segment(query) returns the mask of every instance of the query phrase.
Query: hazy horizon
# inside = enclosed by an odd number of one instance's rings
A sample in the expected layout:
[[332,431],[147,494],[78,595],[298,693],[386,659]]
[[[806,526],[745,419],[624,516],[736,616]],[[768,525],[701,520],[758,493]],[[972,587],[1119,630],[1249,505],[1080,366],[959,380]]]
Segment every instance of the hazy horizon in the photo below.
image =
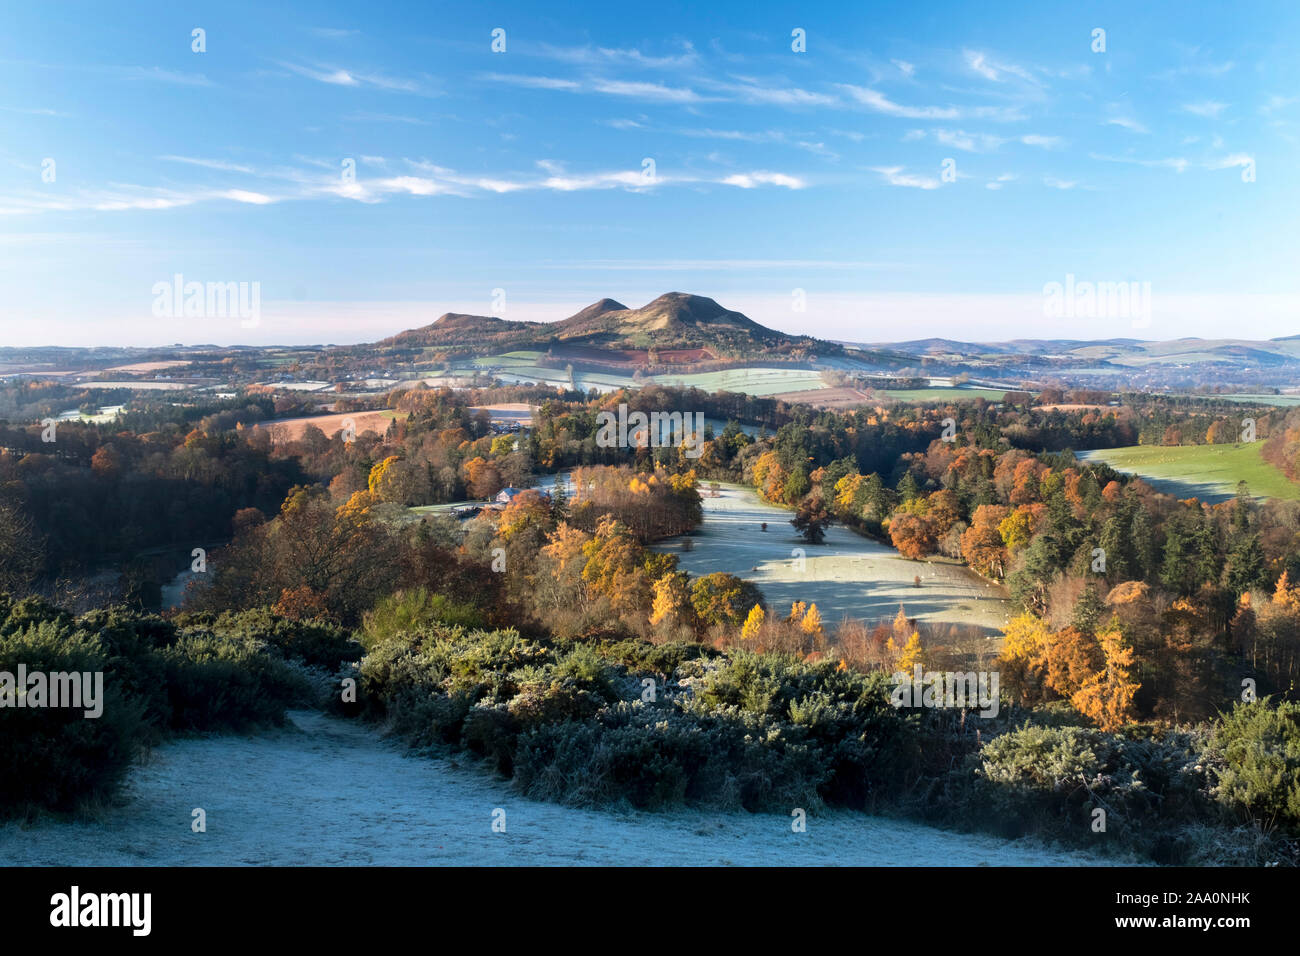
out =
[[[669,291],[704,296],[763,325],[782,332],[838,342],[881,345],[935,338],[989,344],[1023,340],[1052,341],[1167,341],[1185,339],[1266,341],[1300,334],[1300,296],[1194,297],[1159,300],[1150,324],[1137,328],[1129,318],[1090,320],[1097,334],[1071,335],[1042,316],[1043,296],[878,296],[850,301],[808,295],[804,313],[792,312],[789,297],[726,296],[677,287],[654,293],[600,294],[587,299],[513,303],[498,317],[514,321],[556,323],[607,297],[635,310]],[[168,336],[167,332],[186,331],[147,314],[142,319],[105,322],[80,340],[50,340],[47,323],[29,323],[6,331],[0,347],[127,347],[131,348],[347,345],[368,344],[409,329],[429,325],[445,313],[492,315],[491,301],[346,303],[265,302],[256,328],[241,328],[238,318],[203,320],[216,335]],[[1257,313],[1243,334],[1198,335],[1185,329],[1199,327],[1242,306],[1243,301]],[[891,330],[901,332],[891,337],[882,334]],[[336,334],[319,335],[326,327]]]

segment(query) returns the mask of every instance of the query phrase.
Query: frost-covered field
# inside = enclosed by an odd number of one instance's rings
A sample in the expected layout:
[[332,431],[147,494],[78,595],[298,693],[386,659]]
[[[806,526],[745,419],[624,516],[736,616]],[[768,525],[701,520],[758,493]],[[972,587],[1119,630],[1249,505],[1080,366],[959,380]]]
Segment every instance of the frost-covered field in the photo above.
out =
[[[254,737],[225,736],[182,740],[161,746],[131,777],[125,802],[91,823],[42,822],[30,828],[0,827],[0,859],[9,865],[812,865],[1094,865],[1106,862],[1082,853],[1049,850],[1033,844],[956,833],[845,811],[809,817],[805,834],[792,833],[790,818],[781,815],[712,812],[624,813],[574,809],[522,799],[504,782],[475,764],[411,756],[362,724],[297,710],[290,729]],[[191,833],[191,812],[198,806],[207,811],[207,833]],[[492,833],[492,812],[505,810],[506,833]]]
[[[960,565],[913,561],[900,557],[896,550],[841,527],[831,527],[822,546],[805,544],[789,523],[793,513],[761,501],[751,488],[722,484],[720,498],[709,498],[705,482],[704,522],[691,537],[693,551],[681,551],[682,538],[671,539],[660,549],[679,554],[679,566],[694,575],[725,571],[757,583],[772,608],[787,610],[794,600],[816,603],[825,623],[833,626],[844,614],[868,621],[893,617],[902,603],[909,617],[937,624],[962,623],[979,625],[989,632],[999,631],[1012,613],[1004,592]],[[804,550],[804,568],[800,569],[794,549]],[[914,585],[916,575],[922,579],[920,589]]]

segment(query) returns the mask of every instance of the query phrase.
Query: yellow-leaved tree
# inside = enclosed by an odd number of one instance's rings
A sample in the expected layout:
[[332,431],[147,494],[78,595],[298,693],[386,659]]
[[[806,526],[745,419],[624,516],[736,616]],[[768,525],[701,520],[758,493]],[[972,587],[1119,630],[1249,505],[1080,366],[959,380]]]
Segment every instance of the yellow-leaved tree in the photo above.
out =
[[686,575],[681,572],[673,572],[656,579],[653,584],[653,601],[651,614],[649,620],[651,625],[657,627],[675,628],[690,624],[693,612]]
[[1288,572],[1284,570],[1278,580],[1272,600],[1276,604],[1292,610],[1300,610],[1300,590],[1290,585]]
[[751,609],[742,627],[742,638],[746,640],[752,640],[757,636],[765,620],[765,613],[761,605],[755,604]]
[[1050,632],[1045,622],[1027,611],[1011,619],[1004,630],[1004,644],[997,663],[1002,682],[1020,703],[1039,702],[1043,696],[1043,670],[1042,663],[1043,651],[1050,638]]
[[815,603],[812,603],[800,622],[800,628],[805,633],[814,636],[819,636],[822,632],[822,619]]
[[893,638],[902,643],[912,631],[911,625],[907,617],[904,606],[900,604],[899,610],[892,624]]
[[1135,659],[1135,653],[1118,630],[1097,634],[1105,662],[1098,672],[1086,680],[1083,685],[1070,699],[1076,710],[1093,720],[1102,731],[1117,731],[1134,718],[1133,700],[1141,684],[1131,678],[1130,671]]
[[895,666],[895,671],[911,674],[918,664],[924,669],[926,662],[918,631],[913,631],[907,641]]

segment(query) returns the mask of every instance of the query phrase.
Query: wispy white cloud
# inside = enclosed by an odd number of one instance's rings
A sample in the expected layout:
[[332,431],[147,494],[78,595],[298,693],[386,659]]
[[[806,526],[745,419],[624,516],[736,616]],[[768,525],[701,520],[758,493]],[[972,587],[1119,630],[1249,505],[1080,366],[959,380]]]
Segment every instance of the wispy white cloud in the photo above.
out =
[[1184,104],[1181,110],[1191,114],[1212,119],[1217,118],[1228,108],[1229,104],[1211,100],[1201,102]]
[[531,88],[570,91],[580,91],[583,87],[581,83],[569,79],[536,75],[492,73],[485,73],[480,78],[489,81]]
[[1140,122],[1130,117],[1124,116],[1116,116],[1104,120],[1104,124],[1117,126],[1138,134],[1148,134],[1149,130]]
[[1170,168],[1181,174],[1192,164],[1187,158],[1178,157],[1147,159],[1091,153],[1089,155],[1092,159],[1105,162],[1135,165],[1151,168]]
[[839,156],[822,142],[804,138],[797,132],[777,129],[743,130],[708,127],[659,127],[644,121],[627,119],[604,120],[603,125],[622,130],[648,131],[657,134],[676,135],[699,139],[710,139],[757,144],[780,144],[830,158],[835,159]]
[[724,178],[720,181],[725,184],[747,189],[754,188],[761,185],[768,185],[781,186],[792,189],[801,189],[806,185],[804,181],[798,177],[785,174],[762,171],[752,173],[734,174]]
[[277,202],[276,198],[257,192],[239,189],[232,189],[221,193],[224,197],[237,202],[258,205],[265,205]]
[[1019,141],[1025,145],[1033,146],[1048,149],[1054,149],[1059,148],[1064,145],[1065,140],[1061,137],[1036,134],[1028,134],[1020,137]]
[[421,93],[427,92],[416,80],[397,78],[377,73],[366,73],[334,67],[314,67],[283,61],[279,64],[294,73],[322,83],[348,87],[361,87],[366,86],[396,92]]
[[107,68],[111,71],[115,70],[125,78],[149,80],[179,85],[207,87],[215,85],[205,75],[180,72],[162,69],[158,67],[136,67]]
[[752,104],[798,107],[836,105],[838,98],[830,94],[814,92],[790,85],[766,83],[752,77],[743,77],[737,82],[727,82],[708,80],[700,81],[701,85],[720,94],[725,98]]
[[485,73],[480,77],[487,81],[532,88],[567,92],[611,95],[656,102],[692,105],[709,102],[739,102],[762,105],[791,106],[829,106],[838,103],[838,97],[789,86],[765,84],[749,78],[739,78],[729,81],[696,78],[694,82],[703,92],[691,86],[671,85],[662,82],[591,77],[581,79],[523,74]]
[[[1154,74],[1155,78],[1168,81],[1187,76],[1219,77],[1224,75],[1233,69],[1235,64],[1231,61],[1202,61],[1193,59],[1193,61],[1174,67],[1167,68]],[[1199,49],[1194,48],[1186,52],[1188,56],[1194,58],[1199,55]]]
[[543,44],[541,55],[558,60],[590,66],[621,65],[651,69],[678,70],[695,65],[699,60],[698,54],[690,43],[684,43],[682,53],[659,56],[649,55],[636,48],[582,47],[557,47]]
[[421,118],[395,114],[361,112],[357,112],[342,117],[343,121],[360,122],[393,123],[411,125],[420,125],[425,126],[430,125],[429,121]]
[[91,74],[129,81],[144,80],[186,86],[210,87],[215,85],[206,75],[136,65],[106,64],[84,62],[66,63],[48,63],[36,61],[0,58],[0,62],[38,69]]
[[1260,112],[1265,115],[1270,115],[1277,111],[1285,109],[1293,104],[1300,103],[1300,96],[1287,97],[1278,95],[1271,95],[1260,108]]
[[52,109],[44,108],[20,108],[16,107],[0,106],[0,111],[29,115],[40,116],[65,117],[69,115]]
[[990,151],[995,149],[1005,141],[1003,138],[984,134],[973,134],[958,130],[936,129],[932,132],[939,143],[958,149],[971,152]]
[[855,102],[879,113],[902,118],[921,120],[952,120],[965,117],[1003,121],[1016,121],[1024,118],[1020,108],[1015,106],[977,106],[960,108],[955,106],[911,106],[895,102],[877,90],[849,84],[836,84],[846,91]]
[[863,261],[789,259],[697,259],[629,260],[599,259],[543,263],[543,269],[572,269],[576,267],[605,271],[741,271],[771,269],[816,269],[839,270],[890,269],[904,268],[900,264]]
[[[404,160],[411,173],[344,179],[333,164],[304,157],[294,158],[322,169],[319,173],[282,167],[266,170],[192,157],[166,157],[179,162],[225,172],[235,172],[281,183],[278,190],[200,187],[164,189],[127,185],[73,192],[31,191],[0,197],[0,215],[38,215],[44,213],[96,211],[167,210],[203,202],[224,201],[255,205],[338,197],[365,203],[379,203],[396,196],[430,197],[451,195],[469,197],[531,190],[563,193],[593,190],[623,189],[637,192],[677,186],[724,186],[747,189],[766,187],[801,189],[808,185],[803,176],[768,170],[682,173],[649,175],[641,169],[570,172],[561,164],[551,161],[538,161],[539,175],[491,175],[467,174],[421,160]],[[387,172],[392,161],[377,156],[362,156],[363,163]]]
[[171,155],[163,155],[157,158],[164,161],[182,163],[214,170],[251,174],[255,172],[253,167],[221,160]]
[[960,115],[960,111],[954,107],[920,106],[909,106],[897,103],[878,91],[848,84],[840,84],[857,102],[877,112],[893,116],[912,119],[957,119]]
[[290,63],[282,63],[281,65],[293,72],[319,82],[344,86],[360,86],[360,81],[347,71],[342,69],[324,70],[319,70],[308,67]]
[[108,189],[88,190],[54,194],[42,193],[28,193],[0,197],[0,215],[31,215],[49,212],[107,212],[137,210],[164,210],[190,205],[201,200],[220,197],[220,193],[208,191],[196,193],[131,186],[122,186]]
[[1040,81],[1028,70],[1017,65],[992,60],[989,55],[981,51],[963,50],[963,56],[967,65],[972,71],[989,80],[997,82],[1004,82],[1008,76],[1014,76],[1029,83],[1038,85]]
[[[1025,145],[1047,149],[1057,149],[1065,143],[1061,137],[1038,134],[1026,134],[1011,139],[993,134],[941,128],[930,129],[929,134],[940,144],[969,152],[994,152],[1005,143],[1014,141]],[[902,138],[904,142],[926,139],[927,134],[926,130],[915,129],[907,132]]]
[[1217,160],[1213,160],[1207,163],[1207,168],[1213,170],[1218,170],[1230,168],[1248,167],[1254,164],[1254,157],[1244,153],[1235,153]]
[[590,87],[596,92],[612,95],[632,97],[651,101],[681,103],[699,103],[704,99],[693,90],[685,87],[672,87],[655,82],[618,80],[594,80]]
[[905,167],[899,166],[892,167],[870,167],[873,171],[881,175],[890,185],[931,190],[940,188],[940,182],[936,179],[906,172]]

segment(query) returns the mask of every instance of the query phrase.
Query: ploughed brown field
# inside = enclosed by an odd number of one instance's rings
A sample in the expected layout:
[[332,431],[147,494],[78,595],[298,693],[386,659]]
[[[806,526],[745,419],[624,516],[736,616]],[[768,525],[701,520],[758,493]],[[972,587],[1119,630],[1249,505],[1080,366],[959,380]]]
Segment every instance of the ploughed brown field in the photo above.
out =
[[874,404],[878,401],[863,390],[849,387],[828,387],[826,388],[774,394],[767,397],[789,403],[799,403],[827,409],[842,409],[851,408],[869,402]]
[[330,439],[345,426],[345,421],[350,419],[358,435],[370,430],[384,435],[394,415],[391,410],[361,411],[295,418],[264,422],[254,427],[270,429],[272,442],[286,442],[301,439],[309,425],[315,425]]

